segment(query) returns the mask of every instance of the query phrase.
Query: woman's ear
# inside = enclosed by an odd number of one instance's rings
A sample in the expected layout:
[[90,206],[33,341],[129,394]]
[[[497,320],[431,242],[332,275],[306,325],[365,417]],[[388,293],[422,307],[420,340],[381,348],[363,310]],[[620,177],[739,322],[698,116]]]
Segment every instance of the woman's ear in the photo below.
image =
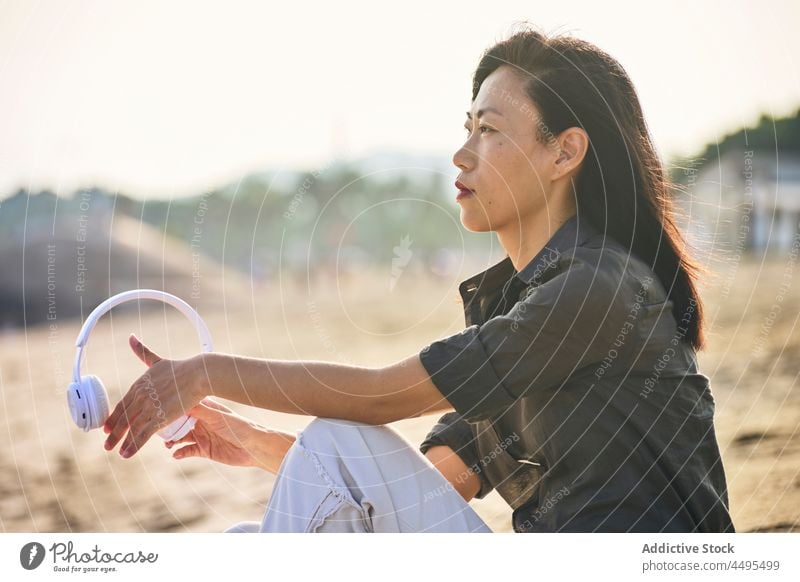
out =
[[588,149],[589,141],[588,134],[582,128],[574,127],[570,127],[561,132],[558,136],[556,142],[558,149],[558,156],[556,160],[552,179],[557,179],[567,175],[574,174],[580,166],[584,159]]

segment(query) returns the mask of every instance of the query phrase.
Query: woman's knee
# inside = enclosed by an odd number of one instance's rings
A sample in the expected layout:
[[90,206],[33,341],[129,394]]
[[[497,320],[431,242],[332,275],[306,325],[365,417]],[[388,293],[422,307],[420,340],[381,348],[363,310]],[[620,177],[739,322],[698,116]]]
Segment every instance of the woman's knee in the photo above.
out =
[[372,432],[386,433],[394,431],[385,425],[372,425],[356,421],[346,420],[333,418],[315,417],[301,432],[302,439],[305,443],[312,446],[314,442],[324,443],[334,441],[338,438],[344,438],[351,437],[357,431],[362,434],[368,434]]
[[339,457],[341,453],[339,449],[342,444],[354,438],[356,431],[363,437],[363,432],[359,429],[370,428],[378,428],[358,422],[331,418],[316,417],[306,427],[298,432],[296,440],[287,452],[277,474],[291,477],[297,473],[305,473],[312,464],[317,472],[324,471],[323,466],[329,457]]

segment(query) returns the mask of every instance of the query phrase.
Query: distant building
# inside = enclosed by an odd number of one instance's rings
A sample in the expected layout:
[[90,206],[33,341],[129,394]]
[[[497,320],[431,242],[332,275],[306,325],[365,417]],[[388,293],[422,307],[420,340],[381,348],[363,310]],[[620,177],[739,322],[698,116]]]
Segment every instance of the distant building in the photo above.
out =
[[790,249],[800,227],[800,154],[777,154],[758,150],[727,151],[720,159],[706,164],[697,170],[690,168],[683,171],[688,196],[682,199],[681,204],[689,219],[687,227],[691,240],[708,251],[716,251],[784,253]]

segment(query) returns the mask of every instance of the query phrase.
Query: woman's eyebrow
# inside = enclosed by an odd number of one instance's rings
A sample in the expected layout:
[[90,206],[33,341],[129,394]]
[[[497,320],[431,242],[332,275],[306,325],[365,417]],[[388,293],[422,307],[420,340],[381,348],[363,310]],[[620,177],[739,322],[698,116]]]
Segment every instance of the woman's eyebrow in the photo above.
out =
[[[490,107],[485,107],[487,108],[479,109],[476,113],[477,118],[481,118],[484,113],[494,113],[502,117],[504,116],[500,111],[494,108]],[[466,114],[468,119],[472,119],[472,115],[470,111],[467,111]]]

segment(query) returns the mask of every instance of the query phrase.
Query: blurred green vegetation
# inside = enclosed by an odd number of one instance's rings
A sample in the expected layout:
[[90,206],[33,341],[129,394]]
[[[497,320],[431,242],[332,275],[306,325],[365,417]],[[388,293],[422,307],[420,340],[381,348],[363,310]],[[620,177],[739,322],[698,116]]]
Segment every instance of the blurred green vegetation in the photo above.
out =
[[263,174],[249,176],[236,183],[190,197],[175,199],[142,200],[96,188],[81,189],[64,198],[48,191],[32,193],[22,190],[0,202],[0,244],[15,242],[17,247],[22,238],[45,229],[76,231],[81,216],[87,216],[88,237],[97,234],[97,240],[108,240],[108,231],[99,236],[97,229],[113,229],[113,217],[124,214],[151,226],[165,235],[184,242],[201,253],[240,270],[257,275],[269,274],[280,268],[306,269],[320,264],[334,264],[339,260],[351,265],[376,262],[385,266],[394,256],[394,248],[406,236],[417,258],[430,258],[441,249],[451,248],[458,253],[490,244],[488,236],[466,232],[459,222],[459,208],[440,172],[410,173],[406,170],[365,176],[356,167],[340,163],[323,171],[287,175]]

